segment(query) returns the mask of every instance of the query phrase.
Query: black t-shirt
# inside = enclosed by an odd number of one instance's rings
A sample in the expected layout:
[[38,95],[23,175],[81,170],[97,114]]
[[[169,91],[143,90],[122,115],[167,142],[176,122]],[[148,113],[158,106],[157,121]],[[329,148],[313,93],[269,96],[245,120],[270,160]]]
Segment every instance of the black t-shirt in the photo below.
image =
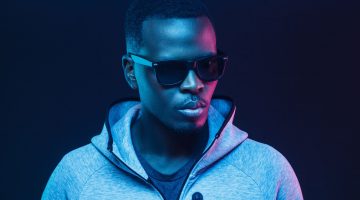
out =
[[170,175],[163,174],[151,167],[151,166],[141,155],[138,150],[134,144],[134,148],[137,156],[140,162],[147,173],[151,182],[160,192],[165,199],[166,200],[176,200],[180,194],[182,187],[183,184],[186,179],[189,172],[190,172],[191,168],[201,154],[201,152],[196,153],[184,166],[174,173]]
[[195,159],[193,158],[177,171],[174,173],[170,175],[163,174],[159,172],[153,168],[151,166],[140,154],[140,153],[136,151],[138,158],[145,170],[149,176],[149,178],[152,183],[160,192],[163,196],[164,196],[165,200],[176,200],[181,191],[181,188],[192,166],[195,161]]

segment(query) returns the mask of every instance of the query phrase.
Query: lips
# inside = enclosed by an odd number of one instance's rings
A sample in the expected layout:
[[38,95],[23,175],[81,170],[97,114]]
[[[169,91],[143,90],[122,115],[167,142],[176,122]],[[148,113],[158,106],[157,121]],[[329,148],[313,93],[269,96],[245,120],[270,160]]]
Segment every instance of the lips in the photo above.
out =
[[206,101],[200,99],[197,101],[188,101],[184,104],[178,108],[178,111],[183,115],[187,117],[194,118],[200,117],[204,111],[207,105]]
[[178,107],[179,110],[192,109],[194,110],[200,108],[205,108],[207,105],[206,101],[205,101],[201,99],[197,100],[199,101],[191,101],[191,100],[184,103],[182,106]]
[[197,118],[201,116],[205,109],[201,107],[194,109],[186,109],[178,110],[181,114],[187,117],[192,118]]

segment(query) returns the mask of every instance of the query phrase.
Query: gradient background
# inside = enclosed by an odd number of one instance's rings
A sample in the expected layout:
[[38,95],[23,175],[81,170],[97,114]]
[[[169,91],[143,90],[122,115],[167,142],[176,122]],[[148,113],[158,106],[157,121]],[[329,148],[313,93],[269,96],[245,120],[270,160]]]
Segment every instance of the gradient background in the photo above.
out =
[[[360,28],[359,24],[360,10],[355,1],[315,0],[256,0],[224,1],[206,0],[213,17],[217,34],[218,46],[229,54],[230,62],[224,77],[219,83],[216,94],[224,94],[233,97],[237,105],[235,124],[241,129],[248,132],[251,138],[271,145],[283,153],[292,165],[300,182],[305,199],[354,199],[358,196],[360,172],[358,143],[359,137],[359,106]],[[121,56],[124,52],[123,20],[128,1],[114,0],[61,1],[35,0],[31,1],[15,0],[6,2],[0,7],[1,19],[1,80],[1,199],[39,199],[49,176],[64,154],[75,148],[89,143],[91,137],[99,133],[104,121],[107,106],[116,99],[134,95],[124,81],[121,66]]]

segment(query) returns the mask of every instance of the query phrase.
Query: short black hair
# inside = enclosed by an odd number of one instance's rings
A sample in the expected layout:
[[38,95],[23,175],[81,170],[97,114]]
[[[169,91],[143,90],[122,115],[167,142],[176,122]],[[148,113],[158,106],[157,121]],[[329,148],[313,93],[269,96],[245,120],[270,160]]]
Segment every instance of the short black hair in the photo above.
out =
[[128,49],[131,47],[131,50],[136,52],[140,48],[142,44],[142,25],[145,20],[152,18],[168,19],[169,18],[186,18],[199,17],[206,16],[211,22],[211,18],[209,14],[206,5],[202,1],[198,0],[133,0],[130,4],[125,17],[125,33],[126,45]]

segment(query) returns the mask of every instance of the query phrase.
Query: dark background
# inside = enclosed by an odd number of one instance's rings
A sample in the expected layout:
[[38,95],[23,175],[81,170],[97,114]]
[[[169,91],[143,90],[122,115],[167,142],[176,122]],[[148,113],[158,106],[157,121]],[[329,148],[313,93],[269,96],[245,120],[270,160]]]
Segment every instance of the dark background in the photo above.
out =
[[[219,47],[230,55],[230,64],[223,79],[219,83],[216,93],[232,96],[237,104],[235,124],[241,129],[247,131],[251,138],[271,145],[283,153],[292,165],[300,182],[305,199],[355,199],[358,193],[360,175],[358,146],[359,94],[359,67],[360,43],[359,8],[354,2],[329,0],[257,0],[223,1],[207,0],[208,5],[214,19]],[[89,143],[91,137],[98,133],[102,127],[107,106],[116,99],[133,95],[123,79],[120,60],[125,48],[124,43],[123,20],[128,1],[112,0],[63,1],[35,0],[31,1],[14,0],[2,3],[1,9],[1,127],[1,199],[39,199],[51,173],[64,154],[75,148]]]

